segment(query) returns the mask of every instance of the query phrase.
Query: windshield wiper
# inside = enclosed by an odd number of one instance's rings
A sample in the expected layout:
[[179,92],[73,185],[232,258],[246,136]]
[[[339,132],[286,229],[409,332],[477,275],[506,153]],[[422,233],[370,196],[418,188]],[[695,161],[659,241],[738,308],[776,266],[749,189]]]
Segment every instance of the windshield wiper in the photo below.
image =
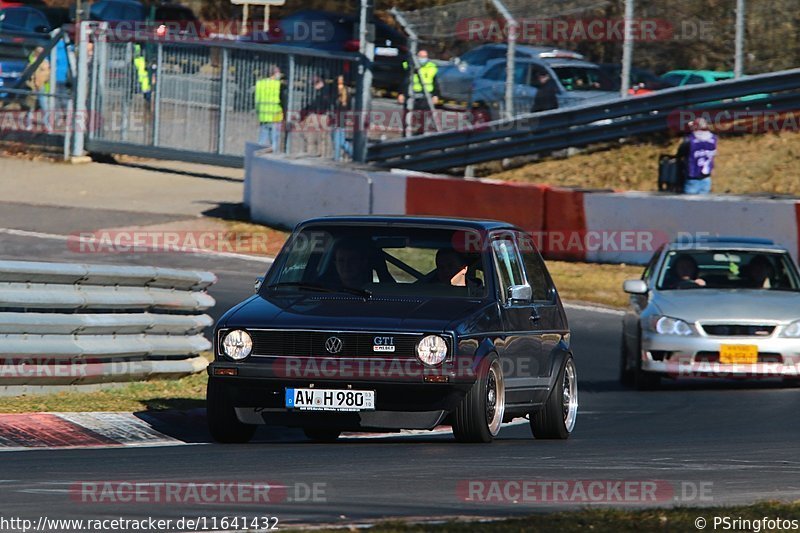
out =
[[372,292],[368,290],[343,286],[328,286],[314,283],[302,282],[281,282],[279,283],[271,284],[266,288],[271,289],[286,287],[294,287],[299,289],[312,290],[331,293],[342,292],[356,295],[368,299],[372,297]]

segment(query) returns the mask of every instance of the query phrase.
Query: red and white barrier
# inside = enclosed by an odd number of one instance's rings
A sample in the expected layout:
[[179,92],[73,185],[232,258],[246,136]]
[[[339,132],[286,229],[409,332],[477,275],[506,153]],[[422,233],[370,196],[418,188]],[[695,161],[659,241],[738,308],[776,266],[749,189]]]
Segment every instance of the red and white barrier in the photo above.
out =
[[447,216],[492,219],[509,222],[532,234],[544,256],[551,259],[613,263],[645,264],[658,247],[678,237],[684,238],[719,235],[768,238],[787,248],[797,261],[800,219],[800,200],[729,196],[689,196],[639,192],[590,191],[483,179],[466,179],[395,171],[389,172],[344,165],[296,160],[284,157],[260,156],[256,152],[248,154],[244,201],[250,207],[252,220],[288,228],[305,219],[318,216],[356,214],[395,214]]

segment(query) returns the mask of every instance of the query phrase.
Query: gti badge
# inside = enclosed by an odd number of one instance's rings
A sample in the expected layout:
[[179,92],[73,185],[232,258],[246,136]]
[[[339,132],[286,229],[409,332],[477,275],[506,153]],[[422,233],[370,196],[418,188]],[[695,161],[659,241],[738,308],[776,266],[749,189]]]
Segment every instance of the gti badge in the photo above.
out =
[[373,352],[395,352],[394,337],[388,337],[376,336],[373,341]]

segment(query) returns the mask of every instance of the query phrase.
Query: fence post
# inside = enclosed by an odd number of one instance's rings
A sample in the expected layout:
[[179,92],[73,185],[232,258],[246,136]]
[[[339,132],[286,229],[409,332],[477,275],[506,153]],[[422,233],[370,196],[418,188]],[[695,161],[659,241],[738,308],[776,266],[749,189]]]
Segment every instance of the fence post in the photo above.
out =
[[226,124],[227,118],[228,83],[229,59],[229,50],[226,48],[222,48],[221,78],[220,97],[220,104],[218,132],[217,153],[220,154],[224,153],[225,147]]
[[[296,66],[294,54],[289,54],[288,59],[287,101],[285,107],[284,121],[285,127],[283,128],[282,135],[285,139],[284,149],[284,153],[291,153],[291,141],[292,135],[289,134],[288,129],[289,123],[288,119],[294,108],[294,87]],[[278,146],[276,153],[280,151]]]
[[504,101],[506,118],[511,119],[515,115],[514,111],[513,98],[514,92],[515,52],[515,48],[518,29],[518,23],[503,3],[499,0],[492,0],[494,6],[505,20],[508,29],[506,63],[506,75]]
[[163,43],[159,42],[157,44],[157,52],[156,69],[155,84],[153,98],[153,103],[154,107],[153,114],[153,138],[152,143],[154,147],[159,146],[160,140],[160,111],[161,89],[160,90],[163,72]]
[[83,157],[85,153],[86,112],[87,108],[86,102],[88,94],[88,62],[89,22],[85,21],[80,23],[78,31],[80,37],[78,41],[79,50],[78,59],[78,77],[75,95],[75,112],[73,118],[73,124],[74,140],[72,156],[78,158]]

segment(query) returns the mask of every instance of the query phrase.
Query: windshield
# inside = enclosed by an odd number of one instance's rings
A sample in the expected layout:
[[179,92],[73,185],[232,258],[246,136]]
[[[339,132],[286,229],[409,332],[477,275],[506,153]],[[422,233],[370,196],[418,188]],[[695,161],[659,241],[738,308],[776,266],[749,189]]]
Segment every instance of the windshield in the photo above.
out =
[[326,225],[306,228],[295,234],[279,256],[264,285],[265,291],[317,291],[359,294],[366,297],[383,296],[480,298],[485,296],[484,267],[480,253],[463,253],[458,250],[457,242],[467,242],[469,232],[443,228],[342,226]]
[[673,251],[669,252],[659,277],[658,286],[660,290],[713,288],[711,289],[743,289],[786,290],[797,291],[799,286],[797,272],[788,254],[771,252],[736,250],[706,250],[702,251]]

